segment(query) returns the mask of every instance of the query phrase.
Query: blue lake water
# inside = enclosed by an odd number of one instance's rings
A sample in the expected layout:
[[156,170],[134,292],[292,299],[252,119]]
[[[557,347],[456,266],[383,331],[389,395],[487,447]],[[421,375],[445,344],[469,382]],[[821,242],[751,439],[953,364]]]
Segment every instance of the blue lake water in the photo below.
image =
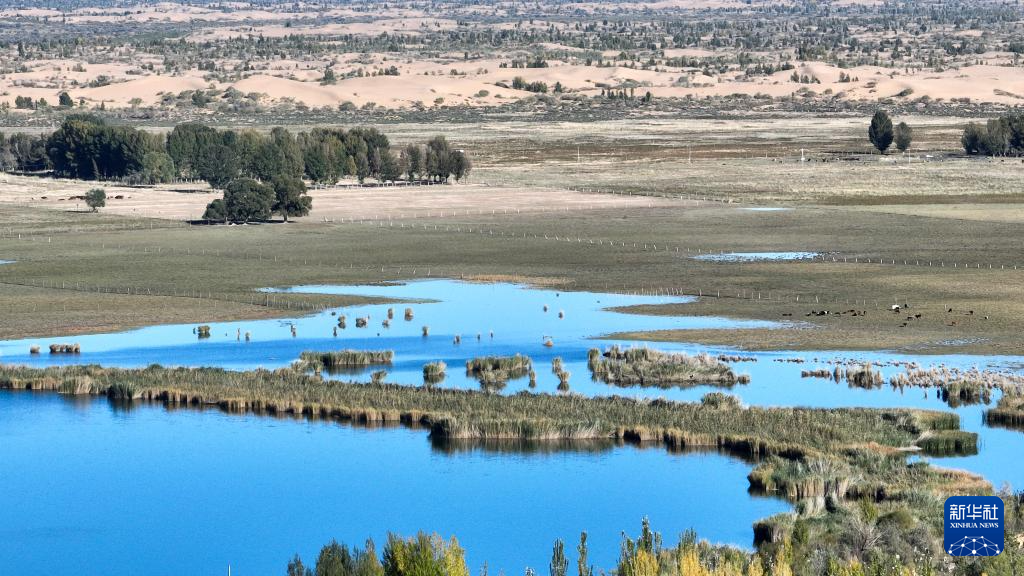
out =
[[[101,400],[64,399],[55,395],[0,393],[0,461],[5,462],[0,510],[13,510],[0,543],[0,568],[26,555],[42,561],[55,550],[92,550],[99,569],[125,558],[150,573],[219,573],[230,562],[248,574],[276,573],[296,550],[309,558],[331,536],[355,543],[370,535],[380,541],[387,529],[410,533],[420,528],[458,536],[470,551],[470,563],[513,574],[527,565],[543,569],[554,537],[574,540],[582,528],[590,532],[599,567],[612,565],[620,530],[634,530],[646,514],[669,541],[689,526],[713,541],[750,545],[752,520],[789,508],[777,500],[752,499],[746,494],[748,464],[717,454],[672,455],[663,450],[605,446],[602,450],[524,452],[472,449],[449,451],[432,447],[425,431],[404,429],[369,430],[344,426],[141,406],[124,413]],[[553,357],[563,358],[574,393],[696,400],[713,388],[670,389],[616,388],[589,379],[586,350],[614,343],[592,339],[613,332],[685,328],[774,326],[770,323],[702,317],[654,317],[611,312],[610,307],[690,301],[685,298],[598,294],[438,280],[379,286],[305,286],[281,290],[427,300],[406,304],[352,306],[333,311],[347,316],[347,328],[333,335],[338,318],[328,311],[295,319],[211,323],[211,338],[199,340],[190,325],[155,326],[121,333],[0,342],[0,362],[37,365],[92,363],[110,366],[205,365],[239,369],[288,366],[303,350],[388,349],[396,351],[387,379],[395,383],[420,384],[423,364],[440,359],[450,365],[443,386],[475,388],[479,385],[464,374],[465,360],[479,355],[524,353],[534,360],[539,392],[555,392],[558,381],[549,368]],[[743,353],[758,360],[734,363],[737,372],[751,375],[751,383],[729,389],[749,405],[916,407],[950,410],[931,391],[861,390],[821,379],[800,378],[800,370],[829,366],[827,360],[914,361],[927,365],[1010,369],[1024,364],[1024,357],[914,356],[875,352]],[[980,472],[997,486],[1005,482],[1024,488],[1024,466],[1018,457],[1024,435],[982,425],[983,406],[958,407],[965,428],[982,435],[977,456],[936,459],[937,464]],[[29,346],[79,342],[83,353],[73,356],[29,355]],[[689,352],[732,353],[728,348],[656,343],[658,349]],[[509,383],[504,394],[527,389],[526,378]],[[395,310],[389,329],[382,326],[389,307]],[[367,328],[355,328],[355,318],[369,316]],[[415,312],[412,321],[402,319],[407,305]],[[807,360],[800,364],[774,361],[796,357]],[[132,546],[118,549],[120,539],[131,540]],[[366,373],[337,377],[366,379]]]
[[388,530],[410,535],[421,529],[459,537],[474,575],[485,561],[492,573],[521,574],[527,565],[544,570],[554,538],[564,538],[572,549],[581,529],[588,530],[594,564],[613,568],[621,529],[635,533],[644,514],[671,540],[691,526],[710,539],[750,545],[752,521],[788,509],[781,501],[748,496],[748,464],[717,454],[670,454],[663,449],[605,445],[588,451],[500,452],[477,448],[450,450],[433,447],[425,431],[402,428],[364,429],[345,425],[225,414],[215,410],[168,411],[151,405],[119,410],[103,399],[67,399],[54,394],[0,393],[0,461],[3,465],[0,499],[0,573],[29,565],[31,574],[113,575],[117,574],[180,575],[226,574],[229,564],[236,575],[279,575],[296,551],[309,561],[329,539],[361,544],[369,536],[381,546]]

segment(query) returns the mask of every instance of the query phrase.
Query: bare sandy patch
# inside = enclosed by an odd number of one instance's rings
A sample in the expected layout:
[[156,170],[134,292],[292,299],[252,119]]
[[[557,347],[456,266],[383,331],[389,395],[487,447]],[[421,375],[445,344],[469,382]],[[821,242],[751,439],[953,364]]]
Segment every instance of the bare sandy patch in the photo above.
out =
[[[666,201],[636,196],[625,196],[577,192],[556,188],[528,187],[496,187],[483,184],[449,184],[451,185],[359,187],[352,185],[310,190],[314,208],[310,215],[296,220],[312,222],[351,219],[375,219],[436,218],[478,215],[565,211],[652,205]],[[84,200],[76,198],[97,187],[103,188],[107,196],[106,207],[100,209],[105,213],[127,216],[179,220],[200,220],[208,203],[222,194],[203,184],[167,184],[149,187],[131,187],[84,181],[20,176],[0,175],[0,202],[67,211],[88,211]]]
[[92,188],[105,189],[107,200],[102,212],[126,216],[184,220],[200,218],[211,200],[220,196],[203,183],[191,184],[168,184],[151,187],[131,187],[102,182],[19,176],[0,174],[0,204],[9,203],[41,208],[69,211],[89,211],[83,199],[74,197],[83,195]]
[[366,188],[333,188],[309,191],[314,200],[314,210],[307,219],[387,219],[455,217],[469,215],[510,214],[534,212],[567,211],[638,206],[667,202],[638,196],[624,196],[578,192],[555,188],[533,187],[498,187],[481,184],[459,184],[430,186]]

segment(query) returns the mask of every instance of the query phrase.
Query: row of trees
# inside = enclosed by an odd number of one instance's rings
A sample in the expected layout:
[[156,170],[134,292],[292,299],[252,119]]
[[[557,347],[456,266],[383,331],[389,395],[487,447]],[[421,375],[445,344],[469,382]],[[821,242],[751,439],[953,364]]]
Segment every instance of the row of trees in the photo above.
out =
[[[411,181],[429,179],[446,182],[454,176],[458,181],[469,173],[471,163],[462,150],[454,150],[444,137],[438,136],[428,141],[425,147],[410,145],[400,157],[394,153],[386,136],[373,128],[356,128],[348,130],[333,128],[320,128],[294,135],[284,128],[275,128],[267,135],[252,131],[217,130],[200,124],[190,123],[177,126],[167,137],[167,150],[182,176],[206,179],[214,188],[223,188],[237,178],[249,178],[269,183],[277,176],[303,178],[316,183],[332,184],[344,177],[355,177],[361,182],[371,177],[381,181],[396,181],[405,177]],[[419,153],[410,152],[415,147]]]
[[57,130],[47,135],[13,134],[9,138],[0,133],[0,170],[34,172],[52,170],[56,176],[89,180],[111,180],[150,184],[170,181],[176,178],[200,178],[216,189],[224,189],[234,180],[246,178],[269,184],[278,176],[332,184],[345,177],[355,177],[362,183],[367,177],[383,181],[396,181],[401,179],[446,182],[453,177],[459,181],[469,173],[472,164],[465,152],[453,148],[443,136],[434,137],[424,145],[409,145],[399,155],[392,151],[388,137],[373,128],[319,129],[295,134],[279,126],[266,133],[249,130],[219,130],[197,123],[180,124],[165,136],[125,126],[114,126],[93,115],[77,114],[68,116]]
[[1011,113],[987,121],[984,125],[971,122],[965,127],[961,140],[964,151],[968,154],[973,155],[1006,156],[1017,156],[1024,155],[1024,114],[1018,113]]
[[167,182],[175,177],[174,164],[165,149],[163,136],[124,126],[110,126],[98,117],[90,115],[72,115],[67,118],[58,129],[47,137],[45,147],[50,164],[56,176],[89,180],[127,179],[147,183]]

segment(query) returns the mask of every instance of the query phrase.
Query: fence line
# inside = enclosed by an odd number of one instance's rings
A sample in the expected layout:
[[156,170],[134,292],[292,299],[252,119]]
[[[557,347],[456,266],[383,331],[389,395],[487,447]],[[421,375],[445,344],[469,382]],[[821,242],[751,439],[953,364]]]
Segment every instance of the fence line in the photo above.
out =
[[[400,229],[408,228],[442,232],[463,233],[477,233],[492,237],[517,238],[572,242],[583,245],[610,246],[641,251],[704,255],[724,255],[731,251],[653,242],[630,242],[591,237],[548,234],[506,232],[477,225],[445,225],[443,231],[440,224],[428,225],[404,224],[409,220],[440,219],[479,216],[511,216],[541,213],[553,214],[605,209],[609,207],[588,205],[525,209],[520,208],[484,209],[460,209],[429,211],[421,213],[378,214],[337,218],[323,218],[324,223],[359,224],[375,224],[381,228],[395,228],[396,221]],[[802,260],[835,263],[874,264],[896,266],[910,266],[978,270],[1018,270],[1024,266],[1016,264],[981,262],[966,263],[939,258],[933,259],[888,257],[874,257],[844,256],[834,251],[827,251]],[[0,229],[0,239],[25,241],[52,244],[55,234],[33,236],[23,233],[14,233],[12,228]],[[192,229],[191,223],[178,223],[170,225],[156,226],[156,219],[146,223],[124,224],[120,229],[116,228],[105,232],[153,229]],[[212,252],[213,255],[243,258],[248,258],[248,252],[240,256],[204,249],[202,253]],[[157,246],[155,252],[181,253],[182,249]],[[698,198],[679,198],[699,202]],[[654,208],[655,204],[649,203],[646,208]],[[185,249],[186,254],[191,255],[191,249]],[[150,251],[148,247],[143,247],[144,252]],[[107,249],[104,242],[101,249]]]
[[[666,244],[660,244],[653,242],[630,242],[588,237],[579,235],[563,236],[552,234],[524,233],[507,232],[473,225],[407,224],[401,220],[395,227],[396,219],[384,220],[372,220],[342,219],[340,223],[370,224],[382,229],[410,229],[451,233],[479,234],[490,237],[513,239],[530,239],[573,243],[591,246],[605,246],[632,249],[645,252],[660,252],[677,254],[704,255],[727,255],[734,251],[695,248]],[[833,263],[870,264],[897,266],[911,266],[976,270],[1019,270],[1018,265],[1003,264],[950,262],[938,259],[910,259],[862,257],[844,256],[836,252],[815,253],[812,257],[793,259],[789,261],[807,261]],[[737,263],[737,261],[724,261],[723,263]],[[709,259],[705,262],[716,263]]]

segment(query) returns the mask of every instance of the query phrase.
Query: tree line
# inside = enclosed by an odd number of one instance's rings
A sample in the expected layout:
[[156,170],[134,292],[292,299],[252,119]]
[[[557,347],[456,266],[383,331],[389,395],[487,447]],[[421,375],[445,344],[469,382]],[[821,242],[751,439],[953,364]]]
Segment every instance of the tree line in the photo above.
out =
[[40,172],[51,170],[55,176],[88,180],[112,180],[130,183],[155,184],[181,178],[199,178],[220,190],[234,180],[247,177],[267,183],[277,176],[301,178],[318,183],[332,184],[344,177],[355,177],[361,182],[368,178],[386,181],[398,180],[447,182],[451,177],[460,180],[472,169],[470,159],[462,150],[454,149],[443,136],[432,137],[425,145],[408,145],[399,155],[394,152],[386,135],[373,128],[320,128],[296,134],[278,126],[267,133],[250,130],[220,130],[197,123],[180,124],[166,135],[144,131],[133,127],[111,125],[93,114],[74,114],[67,117],[58,129],[49,134],[0,134],[0,168],[5,171]]
[[7,171],[36,172],[51,171],[57,177],[125,182],[131,184],[159,184],[183,177],[204,180],[215,189],[224,190],[225,196],[208,205],[206,220],[245,222],[269,219],[273,213],[287,217],[307,215],[311,206],[304,181],[331,185],[346,177],[355,177],[361,184],[369,177],[385,183],[399,180],[445,182],[463,179],[471,169],[471,160],[462,150],[456,149],[442,136],[434,136],[423,145],[409,144],[396,155],[386,135],[373,128],[319,128],[294,134],[279,126],[266,133],[250,130],[217,129],[197,123],[180,124],[165,135],[126,126],[111,125],[93,114],[70,114],[56,131],[36,136],[19,132],[8,137],[0,132],[0,169]]

